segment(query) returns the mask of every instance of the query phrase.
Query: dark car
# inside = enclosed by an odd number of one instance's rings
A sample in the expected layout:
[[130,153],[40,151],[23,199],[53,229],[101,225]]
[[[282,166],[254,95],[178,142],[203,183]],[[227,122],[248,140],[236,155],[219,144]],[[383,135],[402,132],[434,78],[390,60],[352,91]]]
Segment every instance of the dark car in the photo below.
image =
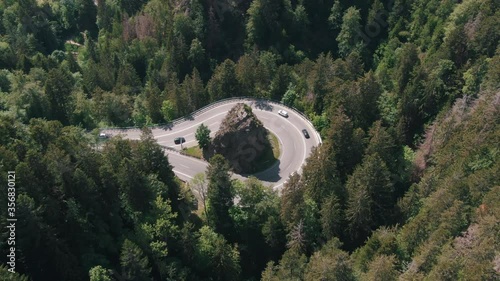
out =
[[302,132],[305,138],[309,139],[310,137],[306,129],[303,129]]
[[186,142],[184,137],[178,137],[174,139],[174,143],[177,145],[183,143],[185,143]]

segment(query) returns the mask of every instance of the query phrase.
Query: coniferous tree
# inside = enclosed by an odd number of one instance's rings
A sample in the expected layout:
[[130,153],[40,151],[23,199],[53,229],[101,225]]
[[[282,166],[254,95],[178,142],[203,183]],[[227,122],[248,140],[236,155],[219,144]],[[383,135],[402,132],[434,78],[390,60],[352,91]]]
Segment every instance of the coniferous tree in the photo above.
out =
[[360,35],[361,31],[361,19],[360,10],[353,7],[349,7],[345,12],[342,18],[342,23],[340,32],[336,39],[338,44],[339,54],[343,57],[347,57],[350,53],[355,51],[360,53],[364,50],[364,45],[363,39]]
[[386,165],[377,154],[373,154],[366,157],[361,165],[357,167],[346,183],[346,187],[348,194],[348,203],[346,211],[346,218],[349,224],[349,228],[352,234],[353,240],[359,242],[363,241],[373,229],[385,223],[389,222],[392,215],[391,211],[393,202],[392,198],[393,188],[392,184],[390,180],[390,175]]
[[339,107],[331,118],[331,124],[327,134],[325,145],[329,148],[325,150],[331,160],[330,163],[335,163],[337,167],[339,177],[341,182],[345,182],[349,174],[353,171],[355,167],[361,160],[363,153],[363,146],[364,132],[359,129],[355,129],[352,120],[345,114],[343,109]]
[[240,256],[236,247],[229,245],[222,235],[218,234],[208,227],[206,225],[200,229],[200,235],[198,239],[197,250],[200,264],[196,265],[203,270],[203,275],[207,275],[214,279],[212,280],[225,281],[238,280],[241,270],[239,263]]
[[343,234],[342,229],[344,222],[344,216],[342,206],[340,201],[336,195],[332,194],[324,199],[321,206],[320,215],[320,219],[322,230],[322,234],[328,241],[334,237],[340,238]]
[[222,156],[217,154],[210,159],[208,169],[207,167],[208,191],[208,214],[209,220],[216,232],[221,234],[231,241],[234,239],[234,228],[232,219],[229,213],[230,208],[234,205],[233,200],[234,198],[232,185],[229,172],[229,164]]
[[70,95],[72,91],[73,87],[73,78],[68,72],[61,68],[56,68],[49,71],[47,79],[45,85],[45,89],[44,89],[49,101],[52,113],[52,118],[60,121],[64,124],[68,124],[69,115],[70,111]]
[[147,257],[141,249],[134,243],[127,239],[126,239],[123,244],[120,255],[120,263],[122,271],[122,276],[124,280],[131,281],[144,281],[151,280],[150,278],[151,268]]
[[207,91],[211,101],[217,101],[221,99],[240,95],[240,88],[239,83],[236,76],[236,71],[234,62],[229,59],[218,65],[213,74],[207,85]]
[[282,196],[281,213],[280,213],[282,221],[284,222],[288,229],[291,229],[295,224],[299,222],[302,215],[304,190],[302,185],[300,181],[300,175],[296,174],[292,174],[284,185],[281,196]]
[[339,249],[341,245],[340,241],[338,239],[334,238],[324,245],[321,250],[313,254],[305,271],[304,280],[330,280],[341,281],[356,280],[352,271],[351,262],[347,253]]
[[90,281],[112,281],[109,271],[104,268],[101,266],[95,266],[89,270],[89,273]]

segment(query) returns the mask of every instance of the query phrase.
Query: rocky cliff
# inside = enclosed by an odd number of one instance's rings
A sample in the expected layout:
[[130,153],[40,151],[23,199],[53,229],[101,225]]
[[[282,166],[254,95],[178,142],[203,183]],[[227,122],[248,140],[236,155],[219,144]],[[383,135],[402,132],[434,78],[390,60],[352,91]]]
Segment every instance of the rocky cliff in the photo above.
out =
[[239,103],[228,112],[213,140],[210,149],[210,154],[222,154],[229,162],[234,172],[239,173],[253,173],[256,169],[255,164],[255,160],[259,158],[265,150],[271,146],[268,137],[268,133],[262,124],[253,113],[251,107],[243,103]]

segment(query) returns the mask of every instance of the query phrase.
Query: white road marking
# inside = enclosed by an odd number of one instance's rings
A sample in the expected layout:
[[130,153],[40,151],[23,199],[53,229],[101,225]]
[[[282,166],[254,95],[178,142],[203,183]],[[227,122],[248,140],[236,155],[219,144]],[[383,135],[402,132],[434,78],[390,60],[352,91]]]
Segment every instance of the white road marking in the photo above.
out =
[[193,177],[184,173],[178,171],[174,169],[172,169],[173,172],[177,174],[180,174],[188,178],[193,179]]
[[206,121],[214,118],[224,114],[227,114],[227,111],[217,114],[212,116],[213,117],[208,118],[201,122],[199,122],[193,125],[186,128],[184,128],[172,133],[169,133],[161,135],[155,136],[155,138],[161,138],[159,137],[169,136],[175,134],[179,134],[180,132],[188,130],[194,127],[196,127],[206,122]]

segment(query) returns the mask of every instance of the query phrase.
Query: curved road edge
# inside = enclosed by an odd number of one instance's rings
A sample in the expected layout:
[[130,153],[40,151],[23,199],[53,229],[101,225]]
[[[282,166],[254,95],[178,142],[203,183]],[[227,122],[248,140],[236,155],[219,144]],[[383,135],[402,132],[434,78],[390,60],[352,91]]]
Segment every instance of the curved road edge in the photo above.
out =
[[[155,138],[164,149],[173,167],[174,172],[181,180],[188,181],[197,173],[204,170],[208,163],[199,159],[186,155],[174,147],[160,143],[161,138],[165,139],[165,135],[174,135],[187,130],[185,127],[190,125],[199,120],[194,120],[198,117],[203,120],[217,119],[216,115],[226,114],[231,103],[238,103],[242,102],[251,106],[253,110],[259,117],[264,119],[264,126],[279,137],[279,133],[273,130],[281,131],[288,139],[293,139],[293,147],[282,147],[282,154],[286,153],[294,155],[300,150],[305,154],[295,161],[291,161],[281,162],[278,172],[268,171],[273,168],[258,173],[254,175],[267,184],[273,185],[275,189],[279,189],[286,181],[291,172],[301,172],[302,166],[310,152],[311,146],[319,146],[322,142],[321,136],[307,116],[296,109],[275,101],[264,99],[245,97],[235,97],[221,100],[210,104],[193,112],[187,116],[175,120],[166,124],[147,126],[153,131],[171,131],[167,134],[152,134]],[[141,127],[117,127],[113,128],[102,128],[101,132],[124,135],[125,138],[138,139],[138,133]],[[310,132],[314,131],[307,145],[300,131],[305,126]],[[280,117],[275,113],[279,109],[283,109],[289,111],[291,118],[284,118]],[[277,178],[266,180],[274,173],[278,173]],[[287,134],[282,131],[294,131],[293,135]],[[245,179],[245,177],[235,174],[235,178]],[[198,123],[196,124],[187,128],[194,128]],[[302,146],[297,149],[296,144]],[[208,114],[213,109],[214,113]],[[298,140],[299,134],[301,139]],[[294,118],[299,117],[300,120]]]

